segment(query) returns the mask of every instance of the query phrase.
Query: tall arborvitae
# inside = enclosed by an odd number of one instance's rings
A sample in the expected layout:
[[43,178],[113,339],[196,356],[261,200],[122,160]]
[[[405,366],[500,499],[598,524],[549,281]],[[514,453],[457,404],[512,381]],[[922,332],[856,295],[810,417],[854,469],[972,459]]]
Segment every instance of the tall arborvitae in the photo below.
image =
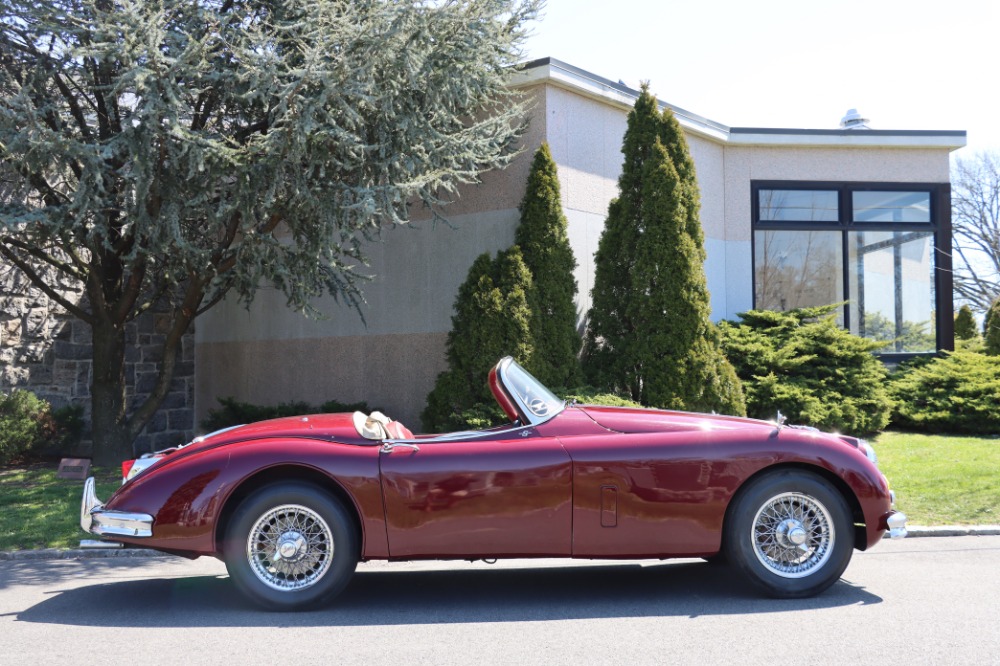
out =
[[487,384],[489,371],[501,356],[511,355],[522,364],[530,365],[533,355],[527,294],[531,288],[531,277],[517,246],[498,254],[494,261],[485,252],[475,260],[464,283],[460,286],[454,306],[455,312],[447,342],[448,369],[439,375],[421,417],[425,431],[435,431],[450,428],[456,414],[494,401]]
[[1000,355],[1000,295],[993,302],[985,314],[984,325],[984,336],[986,353],[995,356]]
[[965,304],[960,307],[954,321],[954,334],[956,339],[961,340],[973,340],[978,338],[979,334],[973,313],[969,305]]
[[562,210],[557,169],[547,144],[543,143],[535,154],[520,210],[521,216],[515,239],[532,277],[532,287],[528,294],[528,302],[531,309],[531,331],[534,350],[529,369],[542,383],[555,387],[577,387],[581,379],[578,357],[581,340],[576,328],[576,311],[575,298],[577,287],[573,272],[577,265],[568,239],[566,218]]
[[669,109],[660,114],[656,101],[645,86],[629,118],[623,149],[625,161],[619,182],[620,196],[609,206],[609,215],[596,257],[595,281],[585,352],[585,368],[591,381],[614,390],[625,391],[645,405],[740,414],[746,412],[739,380],[720,349],[717,332],[710,319],[710,303],[704,271],[705,250],[699,215],[699,195],[694,166],[681,130]]

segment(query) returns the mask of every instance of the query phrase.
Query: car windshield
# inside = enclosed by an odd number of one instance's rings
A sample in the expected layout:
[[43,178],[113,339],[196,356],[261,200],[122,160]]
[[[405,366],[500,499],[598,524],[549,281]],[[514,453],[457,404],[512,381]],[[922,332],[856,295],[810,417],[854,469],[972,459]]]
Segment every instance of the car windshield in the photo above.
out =
[[557,397],[515,361],[510,358],[509,363],[501,364],[501,375],[504,385],[513,399],[518,402],[531,424],[536,425],[545,421],[562,411],[565,406],[565,402]]

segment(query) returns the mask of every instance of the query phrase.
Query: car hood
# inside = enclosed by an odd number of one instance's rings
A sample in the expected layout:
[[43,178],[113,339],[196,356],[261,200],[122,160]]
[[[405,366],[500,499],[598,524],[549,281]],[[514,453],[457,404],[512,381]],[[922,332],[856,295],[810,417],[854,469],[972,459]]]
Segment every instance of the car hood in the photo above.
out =
[[581,407],[595,422],[608,429],[624,433],[670,432],[708,429],[715,430],[774,429],[776,423],[740,417],[638,408],[593,406],[585,405]]

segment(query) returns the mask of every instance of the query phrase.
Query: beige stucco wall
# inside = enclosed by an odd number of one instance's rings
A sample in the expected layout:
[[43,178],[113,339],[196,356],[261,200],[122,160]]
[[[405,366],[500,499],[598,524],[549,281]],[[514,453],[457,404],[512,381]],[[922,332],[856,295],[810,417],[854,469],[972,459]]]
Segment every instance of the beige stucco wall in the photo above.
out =
[[[420,411],[438,373],[445,368],[444,349],[455,294],[474,258],[484,251],[492,253],[512,245],[532,155],[543,140],[548,141],[559,170],[563,207],[568,220],[570,242],[577,260],[578,310],[580,325],[590,304],[594,258],[610,200],[616,195],[628,109],[554,85],[537,85],[524,91],[533,101],[533,115],[523,142],[525,150],[506,171],[484,174],[481,184],[462,187],[455,202],[444,209],[451,226],[433,223],[423,211],[415,210],[413,225],[386,232],[384,242],[367,248],[374,279],[365,285],[364,323],[356,312],[325,298],[316,303],[327,319],[311,320],[288,310],[280,293],[262,289],[249,311],[230,301],[205,314],[197,330],[196,411],[200,420],[218,397],[231,396],[260,404],[300,399],[318,404],[333,398],[345,402],[365,400],[418,430]],[[730,145],[689,130],[686,137],[698,171],[707,254],[706,269],[714,319],[730,318],[752,306],[751,205],[751,180],[794,180],[948,182],[948,149],[886,149],[849,147],[773,147]]]

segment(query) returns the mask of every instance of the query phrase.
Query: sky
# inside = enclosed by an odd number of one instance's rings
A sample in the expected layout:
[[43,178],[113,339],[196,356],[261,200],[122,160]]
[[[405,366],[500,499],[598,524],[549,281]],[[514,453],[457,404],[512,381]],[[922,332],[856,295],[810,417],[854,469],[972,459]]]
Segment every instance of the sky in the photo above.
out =
[[865,2],[832,2],[828,0],[548,0],[543,17],[534,24],[526,48],[528,60],[550,56],[603,77],[635,87],[647,79],[658,98],[707,118],[733,127],[836,128],[849,108],[857,108],[875,129],[966,130],[968,146],[952,154],[962,159],[976,152],[1000,149],[1000,10],[995,0],[869,0]]

